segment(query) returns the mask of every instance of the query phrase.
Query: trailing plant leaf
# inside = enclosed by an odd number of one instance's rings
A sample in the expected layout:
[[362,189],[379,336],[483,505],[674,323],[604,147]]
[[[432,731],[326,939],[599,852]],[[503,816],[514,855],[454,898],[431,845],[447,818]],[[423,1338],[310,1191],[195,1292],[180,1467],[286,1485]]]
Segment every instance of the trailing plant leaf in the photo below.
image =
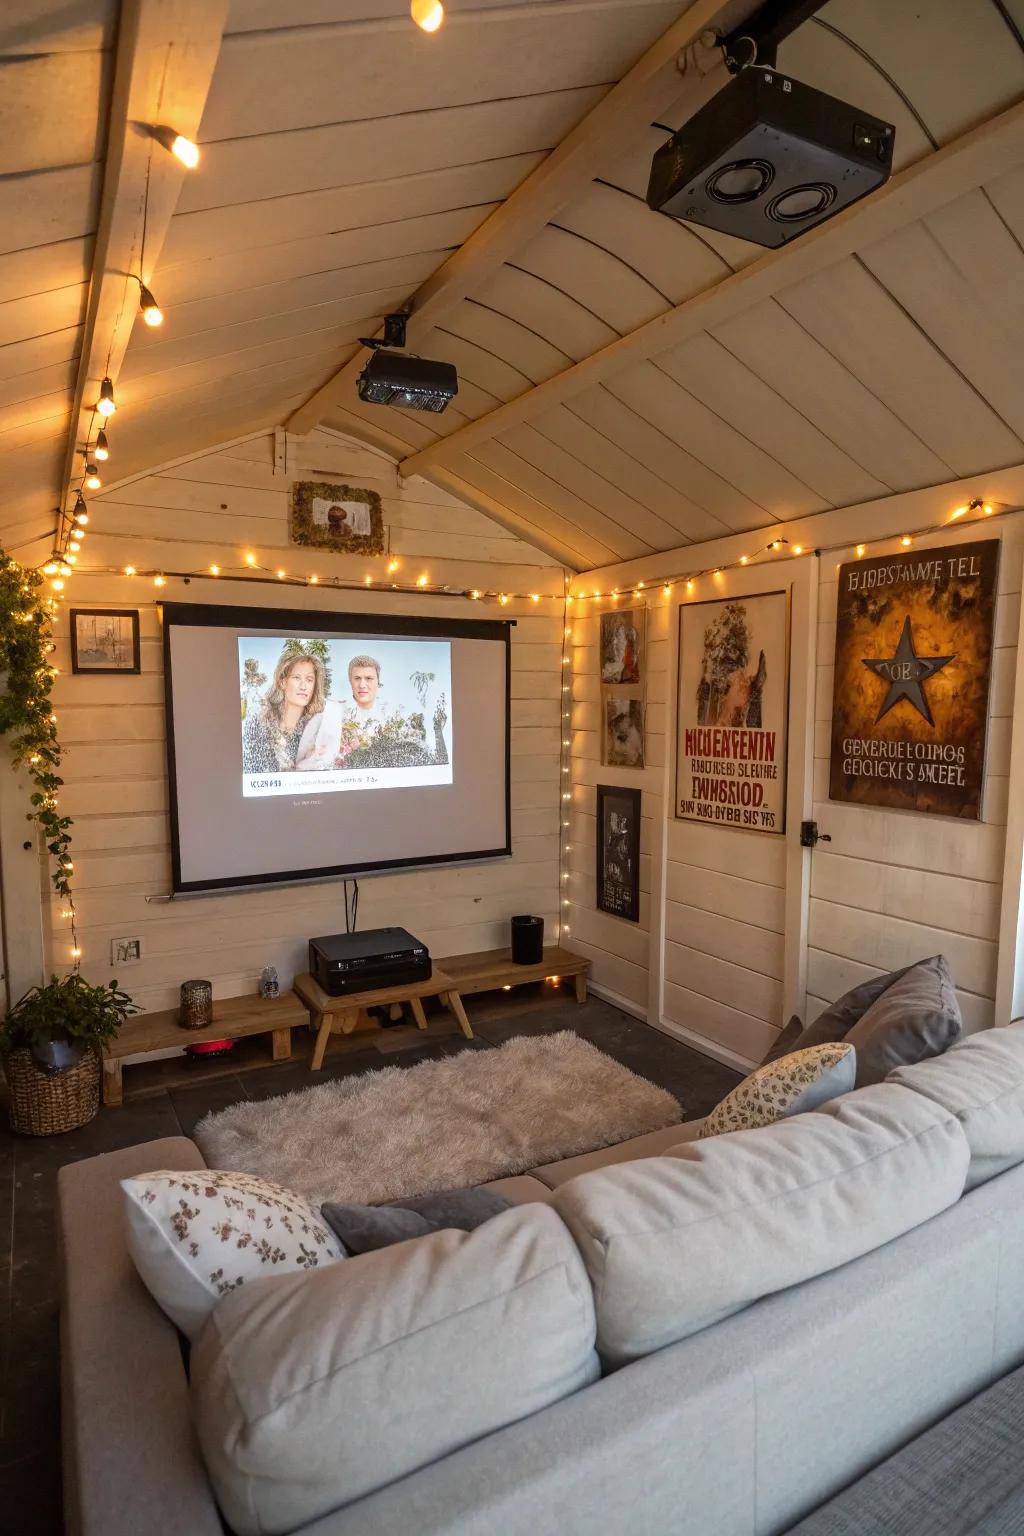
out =
[[50,701],[55,671],[48,659],[54,649],[49,614],[39,596],[43,580],[39,572],[25,569],[0,549],[0,675],[6,674],[6,690],[0,693],[0,735],[9,736],[14,765],[26,768],[34,786],[30,799],[33,809],[27,817],[39,824],[53,860],[50,877],[54,887],[64,901],[71,920],[72,949],[77,971],[77,936],[75,908],[70,878],[73,867],[70,852],[72,819],[58,812],[58,792],[64,783],[59,774],[61,755],[56,719]]

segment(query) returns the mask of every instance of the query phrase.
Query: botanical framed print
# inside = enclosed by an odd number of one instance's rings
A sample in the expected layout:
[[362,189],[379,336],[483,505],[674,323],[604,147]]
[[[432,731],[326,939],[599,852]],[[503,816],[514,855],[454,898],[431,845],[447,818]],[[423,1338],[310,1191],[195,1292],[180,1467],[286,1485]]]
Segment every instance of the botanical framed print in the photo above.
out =
[[675,817],[777,835],[785,832],[787,737],[789,694],[789,593],[780,591],[684,605],[680,607]]
[[291,541],[297,545],[321,548],[341,553],[383,554],[385,547],[384,528],[381,498],[377,492],[345,484],[312,481],[293,484],[290,532]]
[[71,609],[69,614],[72,673],[139,673],[141,669],[139,615],[138,610],[111,610]]
[[641,790],[598,784],[597,789],[597,865],[596,870],[597,906],[599,910],[635,922],[640,920],[639,868],[640,848]]
[[642,605],[628,609],[602,613],[600,617],[600,644],[601,678],[603,684],[619,686],[644,684],[645,659],[644,648],[646,611]]
[[644,699],[607,692],[603,701],[603,744],[602,765],[630,768],[643,768],[645,744],[644,735]]
[[829,795],[832,800],[976,820],[981,818],[1000,539],[990,538],[967,543],[911,550],[842,564],[839,572]]

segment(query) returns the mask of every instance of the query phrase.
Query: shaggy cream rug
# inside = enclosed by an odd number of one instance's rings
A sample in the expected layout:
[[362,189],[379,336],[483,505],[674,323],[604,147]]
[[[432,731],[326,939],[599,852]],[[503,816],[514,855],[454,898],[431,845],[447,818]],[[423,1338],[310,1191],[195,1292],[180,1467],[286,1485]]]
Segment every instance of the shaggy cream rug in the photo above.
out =
[[546,1037],[515,1037],[497,1050],[467,1050],[449,1058],[408,1068],[390,1067],[258,1102],[243,1102],[204,1117],[193,1133],[210,1167],[246,1172],[271,1179],[314,1200],[371,1203],[470,1186],[615,1143],[680,1121],[681,1107],[672,1095],[641,1078],[568,1030]]

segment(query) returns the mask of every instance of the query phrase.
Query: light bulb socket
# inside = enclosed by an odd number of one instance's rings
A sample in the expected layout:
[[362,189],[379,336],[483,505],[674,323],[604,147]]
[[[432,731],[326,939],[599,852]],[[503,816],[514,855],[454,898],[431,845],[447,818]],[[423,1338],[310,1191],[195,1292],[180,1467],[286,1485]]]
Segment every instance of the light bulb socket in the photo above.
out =
[[104,463],[109,457],[109,447],[107,437],[105,431],[101,429],[98,433],[94,451],[95,458]]

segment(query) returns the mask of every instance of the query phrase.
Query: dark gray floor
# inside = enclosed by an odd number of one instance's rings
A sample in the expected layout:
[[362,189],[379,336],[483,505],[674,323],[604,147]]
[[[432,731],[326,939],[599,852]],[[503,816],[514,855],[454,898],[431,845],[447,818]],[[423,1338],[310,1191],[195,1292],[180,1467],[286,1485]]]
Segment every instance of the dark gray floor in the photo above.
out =
[[[0,1530],[13,1536],[61,1536],[57,1279],[53,1215],[56,1171],[63,1164],[133,1144],[190,1131],[203,1114],[245,1098],[261,1098],[309,1086],[309,1041],[297,1030],[293,1061],[269,1065],[264,1040],[240,1041],[230,1057],[204,1061],[179,1058],[125,1069],[126,1104],[116,1109],[104,1109],[92,1123],[65,1136],[38,1139],[13,1136],[0,1113],[0,1290]],[[468,999],[478,1049],[494,1048],[511,1037],[572,1029],[623,1064],[676,1095],[688,1120],[705,1114],[738,1080],[738,1074],[594,997],[581,1007],[563,992],[540,986]],[[399,1027],[331,1045],[322,1076],[342,1076],[388,1065],[409,1066],[463,1049],[469,1044],[452,1032],[449,1015],[433,1014],[429,1040],[413,1028]]]

